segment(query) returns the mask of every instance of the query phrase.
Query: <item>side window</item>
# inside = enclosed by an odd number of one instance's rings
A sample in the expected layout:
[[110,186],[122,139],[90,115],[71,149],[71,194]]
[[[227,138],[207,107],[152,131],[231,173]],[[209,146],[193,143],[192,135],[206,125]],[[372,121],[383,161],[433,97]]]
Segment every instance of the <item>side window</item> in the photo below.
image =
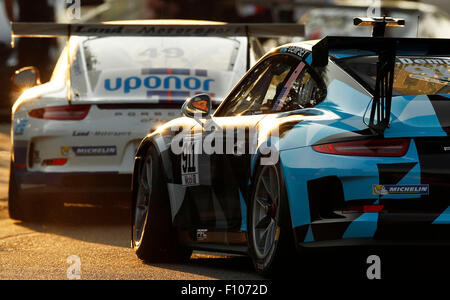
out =
[[215,116],[226,116],[247,115],[269,113],[286,111],[304,108],[313,106],[317,104],[320,98],[320,88],[316,81],[311,75],[304,62],[292,56],[280,54],[268,58],[257,66],[232,93],[225,101],[224,105],[216,112]]
[[216,112],[215,116],[230,116],[243,115],[258,114],[271,111],[275,103],[278,94],[280,93],[284,83],[295,66],[300,61],[293,57],[286,55],[276,55],[266,59],[254,68],[225,101],[224,105]]
[[281,98],[278,107],[274,107],[274,111],[289,111],[293,110],[306,108],[315,106],[323,99],[324,89],[318,83],[307,67],[304,67],[300,74],[290,87],[286,87],[289,91],[283,100],[283,95],[278,96]]

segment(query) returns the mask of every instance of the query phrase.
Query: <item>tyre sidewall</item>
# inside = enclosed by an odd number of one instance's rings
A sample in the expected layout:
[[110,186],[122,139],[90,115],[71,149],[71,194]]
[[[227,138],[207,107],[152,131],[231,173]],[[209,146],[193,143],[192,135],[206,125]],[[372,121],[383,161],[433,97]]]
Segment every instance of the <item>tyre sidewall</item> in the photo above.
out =
[[[247,214],[248,224],[248,245],[250,257],[251,257],[256,270],[260,273],[266,276],[274,275],[283,264],[283,261],[290,259],[285,255],[291,255],[293,244],[292,225],[289,208],[287,194],[281,169],[278,164],[277,165],[263,166],[259,166],[256,173],[251,197]],[[268,254],[263,258],[258,258],[253,245],[253,215],[254,199],[256,195],[256,189],[258,182],[263,170],[268,167],[273,167],[277,170],[279,189],[280,187],[280,198],[278,202],[276,233],[274,242]]]

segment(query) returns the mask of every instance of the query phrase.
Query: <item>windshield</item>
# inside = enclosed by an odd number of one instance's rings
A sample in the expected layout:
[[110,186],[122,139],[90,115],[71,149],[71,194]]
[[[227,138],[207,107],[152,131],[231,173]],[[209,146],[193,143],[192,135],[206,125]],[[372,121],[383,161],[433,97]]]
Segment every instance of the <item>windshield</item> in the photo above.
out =
[[[394,95],[423,95],[450,94],[450,57],[410,56],[397,56],[396,61],[393,89]],[[346,70],[364,85],[372,91],[375,89],[376,69],[376,64],[379,58],[375,56],[367,56],[337,60],[337,63]]]
[[105,38],[92,38],[83,42],[83,49],[88,72],[91,71],[103,71],[109,69],[139,68],[143,67],[156,68],[168,68],[211,69],[225,71],[232,71],[240,44],[238,40],[229,38],[209,37],[122,37],[109,37]]

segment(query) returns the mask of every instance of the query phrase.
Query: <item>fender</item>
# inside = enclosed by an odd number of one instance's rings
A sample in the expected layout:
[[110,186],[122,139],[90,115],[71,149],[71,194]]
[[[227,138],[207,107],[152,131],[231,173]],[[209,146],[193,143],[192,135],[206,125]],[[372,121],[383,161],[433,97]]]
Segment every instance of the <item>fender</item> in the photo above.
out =
[[[170,143],[167,143],[165,139],[160,132],[154,132],[144,138],[141,142],[139,146],[136,154],[133,168],[132,179],[132,190],[131,207],[133,207],[137,194],[137,189],[134,188],[137,186],[137,175],[139,170],[139,166],[147,151],[150,147],[154,147],[159,154],[161,164],[164,172],[163,176],[166,183],[173,182],[172,163],[170,157]],[[177,199],[172,199],[173,194],[169,192],[169,199],[172,209],[173,203],[177,203]],[[134,216],[134,211],[132,208],[131,213],[131,222],[133,222]],[[174,213],[172,213],[172,217],[174,217]]]

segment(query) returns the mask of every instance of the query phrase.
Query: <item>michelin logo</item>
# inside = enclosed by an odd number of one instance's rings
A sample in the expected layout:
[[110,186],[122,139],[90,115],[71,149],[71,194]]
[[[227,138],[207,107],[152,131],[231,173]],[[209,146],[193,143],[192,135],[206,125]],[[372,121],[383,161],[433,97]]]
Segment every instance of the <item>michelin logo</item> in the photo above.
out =
[[85,146],[81,147],[72,147],[72,149],[77,156],[113,156],[117,154],[117,150],[116,146]]
[[373,185],[373,194],[376,195],[390,195],[401,194],[422,195],[428,195],[429,193],[429,186],[428,184],[424,184],[422,185]]

